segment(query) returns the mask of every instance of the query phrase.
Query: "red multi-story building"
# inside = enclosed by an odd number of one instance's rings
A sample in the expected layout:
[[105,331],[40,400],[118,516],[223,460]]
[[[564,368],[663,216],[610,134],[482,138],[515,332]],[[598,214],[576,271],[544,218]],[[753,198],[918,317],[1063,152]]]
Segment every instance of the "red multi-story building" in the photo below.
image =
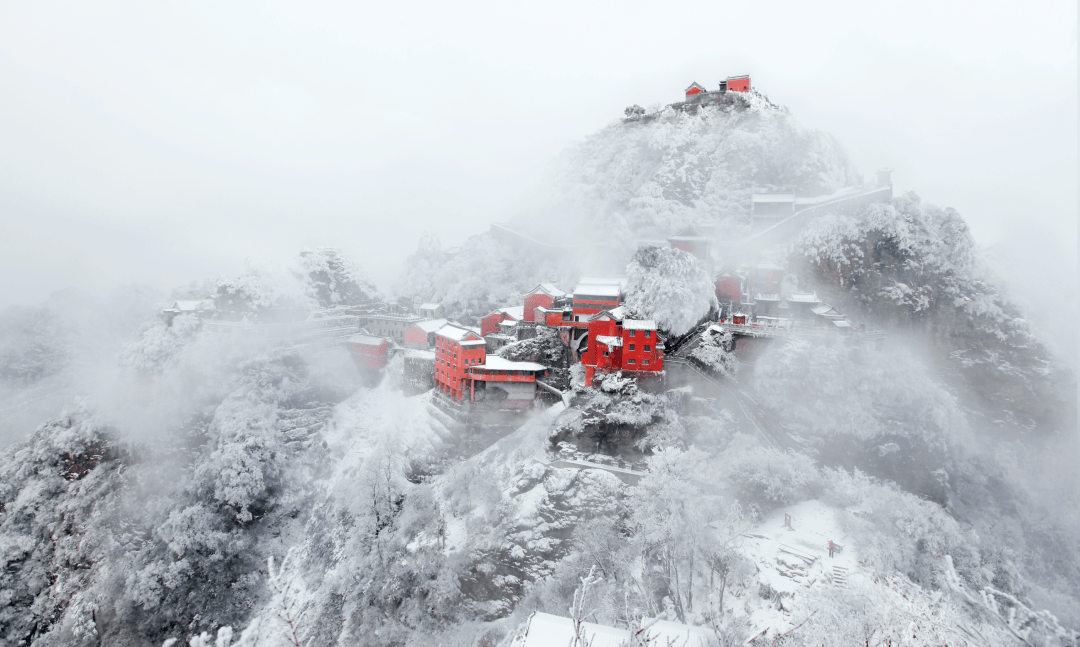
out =
[[453,399],[460,400],[468,396],[466,378],[469,367],[484,364],[486,353],[486,343],[476,331],[449,322],[435,333],[435,352],[436,356],[434,370],[435,385],[440,392]]
[[588,347],[580,360],[586,371],[585,378],[586,386],[591,386],[595,375],[617,371],[645,373],[658,373],[663,371],[664,344],[658,336],[655,321],[625,319],[625,310],[621,307],[608,311],[602,311],[592,316],[589,321]]
[[566,294],[550,283],[541,283],[525,295],[524,300],[524,322],[542,322],[536,318],[536,308],[553,308],[555,299],[563,298]]
[[358,367],[376,372],[386,366],[389,349],[389,343],[388,339],[362,334],[357,334],[349,337],[346,341],[347,347]]

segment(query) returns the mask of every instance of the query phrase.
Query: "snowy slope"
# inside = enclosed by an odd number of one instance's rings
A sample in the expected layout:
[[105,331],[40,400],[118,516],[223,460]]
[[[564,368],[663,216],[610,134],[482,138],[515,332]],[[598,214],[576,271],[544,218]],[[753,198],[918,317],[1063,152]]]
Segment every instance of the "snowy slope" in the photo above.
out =
[[727,230],[748,225],[750,197],[752,192],[794,191],[803,196],[825,195],[860,182],[841,145],[830,135],[803,126],[785,109],[754,92],[732,108],[706,108],[695,114],[665,109],[651,119],[615,122],[569,150],[558,167],[558,188],[566,197],[566,208],[617,241],[632,245],[635,238],[665,238],[688,224],[723,224]]

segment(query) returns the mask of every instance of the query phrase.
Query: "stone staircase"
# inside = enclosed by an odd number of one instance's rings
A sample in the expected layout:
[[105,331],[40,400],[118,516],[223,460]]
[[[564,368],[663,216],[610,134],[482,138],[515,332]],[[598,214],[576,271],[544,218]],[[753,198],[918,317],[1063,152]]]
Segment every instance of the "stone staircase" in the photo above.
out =
[[838,588],[845,588],[847,583],[848,571],[846,568],[834,565],[832,569],[832,578],[834,586]]

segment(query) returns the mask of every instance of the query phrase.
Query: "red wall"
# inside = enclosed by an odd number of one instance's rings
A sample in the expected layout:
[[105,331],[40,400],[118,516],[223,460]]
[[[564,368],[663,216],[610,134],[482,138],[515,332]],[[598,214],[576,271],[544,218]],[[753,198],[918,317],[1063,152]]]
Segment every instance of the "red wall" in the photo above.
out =
[[[656,330],[624,330],[622,334],[623,339],[622,356],[622,371],[663,371],[663,354],[657,347],[659,340]],[[632,358],[633,364],[629,363]],[[645,350],[646,345],[649,349]]]
[[541,292],[525,297],[524,302],[524,320],[527,322],[535,322],[535,308],[540,307],[551,308],[553,305],[553,297]]
[[467,368],[474,365],[483,364],[486,356],[486,351],[483,345],[463,347],[458,342],[436,334],[436,359],[434,369],[434,376],[436,388],[455,399],[471,398],[469,386],[465,378]]
[[749,92],[750,90],[750,78],[734,80],[727,80],[727,87],[728,91]]
[[690,96],[698,94],[704,91],[696,87],[694,87],[687,91],[685,95]]
[[717,279],[715,293],[717,298],[734,301],[738,302],[741,298],[741,280],[737,277],[724,276]]
[[373,346],[361,344],[349,343],[349,350],[359,366],[373,370],[381,370],[386,364],[388,348],[388,343],[384,340],[379,346]]
[[619,304],[618,298],[607,301],[589,301],[575,300],[573,304],[573,312],[575,319],[580,318],[577,323],[584,323],[589,315],[595,314],[603,310],[610,310],[616,308]]
[[427,334],[418,326],[413,326],[406,330],[403,335],[403,342],[408,343],[421,344],[426,346],[428,343],[428,339]]
[[494,332],[498,331],[500,323],[508,318],[506,314],[501,312],[496,312],[484,317],[481,321],[481,334],[485,336]]

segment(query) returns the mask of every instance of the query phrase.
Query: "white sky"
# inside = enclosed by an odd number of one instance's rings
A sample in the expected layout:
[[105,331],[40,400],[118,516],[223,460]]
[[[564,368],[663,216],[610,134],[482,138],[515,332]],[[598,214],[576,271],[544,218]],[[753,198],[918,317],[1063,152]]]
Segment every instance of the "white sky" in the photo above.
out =
[[621,116],[624,106],[674,102],[692,80],[712,87],[727,75],[751,72],[756,87],[792,110],[803,122],[838,135],[864,174],[891,165],[897,190],[915,189],[926,200],[960,209],[984,246],[1038,232],[1068,260],[1075,259],[1077,202],[1077,23],[1075,2],[562,2],[279,3],[275,2],[54,2],[0,3],[0,305],[39,302],[57,288],[139,282],[165,289],[199,278],[237,273],[245,261],[285,258],[305,246],[342,246],[385,287],[424,230],[434,230],[450,245],[516,212],[560,150]]

